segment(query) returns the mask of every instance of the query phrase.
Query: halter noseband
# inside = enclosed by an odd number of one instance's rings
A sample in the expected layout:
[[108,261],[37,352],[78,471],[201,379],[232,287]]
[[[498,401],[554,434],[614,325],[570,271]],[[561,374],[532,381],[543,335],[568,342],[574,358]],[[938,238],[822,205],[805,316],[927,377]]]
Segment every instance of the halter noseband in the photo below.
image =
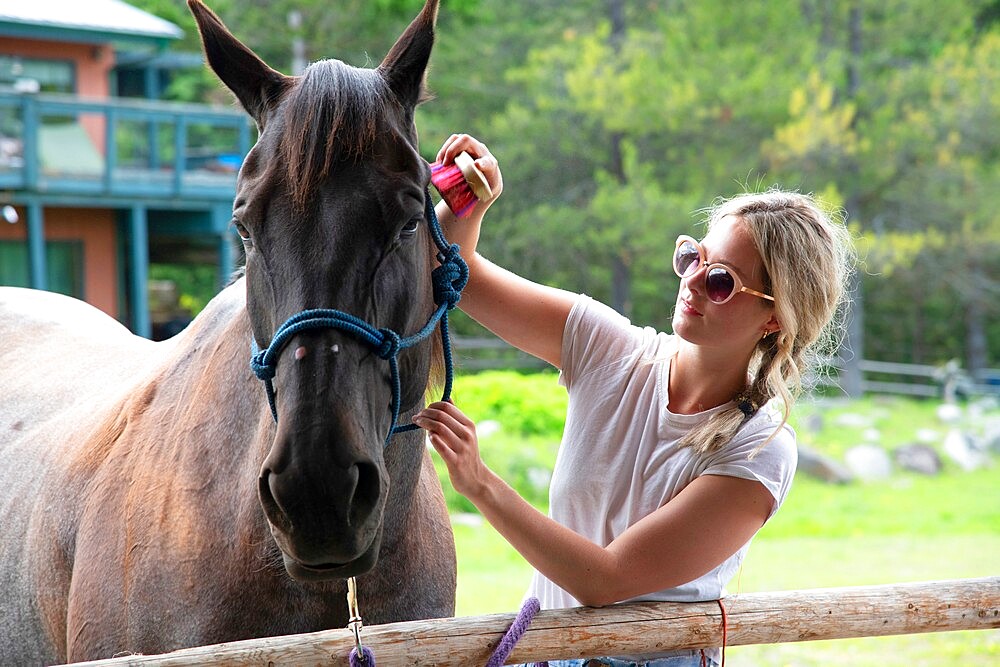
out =
[[425,190],[425,213],[432,237],[439,250],[437,258],[441,265],[433,270],[432,279],[435,303],[439,305],[424,327],[413,335],[404,338],[391,329],[377,328],[355,316],[336,309],[308,309],[293,315],[278,328],[267,348],[261,351],[253,338],[251,342],[251,369],[264,384],[273,419],[277,423],[275,393],[272,381],[276,373],[277,362],[281,351],[291,338],[304,331],[330,328],[345,331],[373,348],[377,356],[388,361],[390,366],[392,398],[391,408],[392,418],[385,444],[397,433],[416,429],[414,424],[396,425],[400,412],[401,390],[397,359],[399,351],[413,346],[429,337],[440,322],[446,374],[442,400],[449,401],[453,382],[453,365],[448,327],[448,311],[455,307],[468,280],[469,272],[456,244],[448,244],[444,237],[433,206],[429,190]]

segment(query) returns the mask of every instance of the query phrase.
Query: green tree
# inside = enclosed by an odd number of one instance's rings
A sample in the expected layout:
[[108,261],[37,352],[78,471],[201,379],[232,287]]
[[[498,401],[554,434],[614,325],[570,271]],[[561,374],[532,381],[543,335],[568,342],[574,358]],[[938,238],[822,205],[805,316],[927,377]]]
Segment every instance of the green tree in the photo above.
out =
[[[856,224],[867,230],[902,230],[919,236],[932,228],[947,230],[944,244],[924,244],[925,254],[915,255],[909,268],[917,276],[941,283],[945,274],[926,276],[917,272],[923,257],[932,255],[940,262],[949,261],[947,249],[965,245],[973,249],[961,259],[961,266],[990,285],[983,261],[971,261],[980,247],[989,248],[996,217],[990,220],[989,181],[995,182],[995,140],[981,137],[988,123],[996,121],[995,78],[988,63],[996,57],[989,33],[972,46],[977,2],[938,4],[918,2],[853,2],[829,3],[819,33],[822,60],[806,81],[790,98],[789,117],[762,148],[773,169],[787,178],[802,178],[838,193]],[[965,321],[967,336],[933,336],[934,344],[895,348],[878,340],[871,356],[898,354],[899,348],[926,355],[928,349],[952,350],[966,348],[972,368],[985,364],[985,323],[991,311],[986,299],[957,293],[955,285],[929,289],[926,280],[916,281],[925,287],[925,297],[915,297],[908,307],[909,321],[926,331],[933,319],[920,308],[933,308],[936,315],[947,315],[953,327]],[[878,310],[867,313],[866,328],[884,333],[901,331],[890,318],[900,319],[899,308],[880,301]],[[865,283],[881,283],[887,279],[870,270]],[[881,291],[868,285],[857,294],[865,299]],[[964,307],[958,314],[941,309],[953,303]],[[907,273],[901,267],[894,272],[897,280]],[[971,141],[960,140],[969,132]]]
[[[533,239],[518,246],[573,248],[573,267],[533,266],[542,280],[586,266],[588,276],[572,286],[609,300],[616,265],[625,265],[635,303],[629,314],[661,326],[668,325],[675,284],[669,261],[673,238],[679,230],[689,231],[698,211],[719,195],[736,194],[761,172],[758,146],[784,111],[772,90],[791,85],[791,77],[775,77],[773,71],[788,71],[788,61],[808,58],[808,48],[779,50],[766,48],[794,31],[787,13],[764,3],[662,2],[629,5],[624,36],[615,41],[613,23],[602,20],[591,28],[567,28],[559,39],[528,54],[525,64],[511,73],[520,88],[494,124],[499,134],[519,138],[513,149],[515,164],[508,180],[517,184],[517,232]],[[760,25],[755,42],[745,39],[746,24]]]
[[[994,363],[1000,355],[1000,318],[996,318],[998,227],[997,42],[997,0],[959,0],[945,4],[924,0],[800,0],[796,3],[734,3],[722,0],[580,0],[463,0],[443,3],[429,83],[437,97],[416,114],[424,156],[429,160],[451,132],[470,132],[485,140],[501,160],[508,191],[491,212],[481,246],[484,253],[536,280],[582,290],[620,307],[638,321],[668,328],[677,283],[668,262],[674,236],[691,228],[714,198],[774,184],[816,193],[847,210],[870,251],[857,296],[866,316],[854,322],[865,334],[864,354],[870,358],[931,363],[962,355],[971,368]],[[334,57],[356,65],[376,65],[423,0],[249,0],[210,0],[210,4],[242,39],[279,70],[290,71],[293,39],[302,39],[308,59]],[[171,92],[177,98],[232,100],[205,70],[177,80]],[[178,23],[188,32],[178,49],[200,48],[185,5],[177,0],[134,0],[136,4]],[[288,13],[296,9],[305,19],[297,31],[289,26]]]

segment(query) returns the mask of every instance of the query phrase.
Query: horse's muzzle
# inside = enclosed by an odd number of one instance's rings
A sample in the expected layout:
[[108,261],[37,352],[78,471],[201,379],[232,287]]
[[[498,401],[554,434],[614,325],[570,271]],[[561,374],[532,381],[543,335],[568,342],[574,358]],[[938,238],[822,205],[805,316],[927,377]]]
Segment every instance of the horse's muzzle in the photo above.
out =
[[285,475],[275,475],[265,468],[259,479],[259,497],[273,537],[282,554],[286,569],[295,579],[313,581],[348,577],[370,570],[376,561],[381,541],[383,500],[380,496],[380,475],[372,464],[355,465],[338,477],[339,484],[317,485],[318,479],[290,479]]
[[381,530],[366,551],[358,558],[350,562],[342,564],[306,565],[296,560],[282,549],[282,557],[285,568],[289,575],[294,579],[305,582],[327,581],[334,579],[342,579],[363,574],[372,569],[376,563],[381,542]]

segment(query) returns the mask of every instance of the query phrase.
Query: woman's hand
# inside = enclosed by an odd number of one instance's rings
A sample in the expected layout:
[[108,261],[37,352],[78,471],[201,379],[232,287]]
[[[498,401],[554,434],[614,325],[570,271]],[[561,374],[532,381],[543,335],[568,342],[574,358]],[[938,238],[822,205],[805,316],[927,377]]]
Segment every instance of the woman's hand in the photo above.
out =
[[484,143],[467,134],[452,134],[443,144],[436,157],[436,161],[445,164],[453,163],[455,158],[463,151],[469,154],[475,161],[475,165],[485,176],[492,191],[492,197],[487,200],[478,202],[477,207],[485,211],[500,195],[503,189],[503,178],[497,160]]
[[475,424],[456,406],[449,402],[437,402],[428,406],[413,417],[413,422],[428,432],[431,444],[446,464],[451,482],[456,491],[473,501],[485,491],[488,481],[493,475],[480,456]]
[[480,228],[485,213],[502,192],[503,188],[502,175],[497,161],[485,144],[467,134],[453,134],[443,144],[436,157],[436,161],[445,164],[452,164],[456,156],[464,151],[474,159],[475,165],[484,175],[493,193],[491,199],[479,200],[465,218],[458,220],[442,200],[435,209],[446,238],[451,242],[458,243],[467,262],[472,259],[478,243]]

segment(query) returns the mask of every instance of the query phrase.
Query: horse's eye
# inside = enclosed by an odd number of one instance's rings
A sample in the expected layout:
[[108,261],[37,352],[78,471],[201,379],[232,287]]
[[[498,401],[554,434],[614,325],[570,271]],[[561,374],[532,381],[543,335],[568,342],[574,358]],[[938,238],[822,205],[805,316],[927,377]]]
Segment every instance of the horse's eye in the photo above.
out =
[[410,219],[402,228],[400,231],[400,238],[411,238],[415,235],[418,228],[423,219],[422,216],[416,216]]
[[237,231],[241,238],[245,242],[249,242],[251,238],[250,234],[244,225],[238,220],[234,219],[233,223]]

